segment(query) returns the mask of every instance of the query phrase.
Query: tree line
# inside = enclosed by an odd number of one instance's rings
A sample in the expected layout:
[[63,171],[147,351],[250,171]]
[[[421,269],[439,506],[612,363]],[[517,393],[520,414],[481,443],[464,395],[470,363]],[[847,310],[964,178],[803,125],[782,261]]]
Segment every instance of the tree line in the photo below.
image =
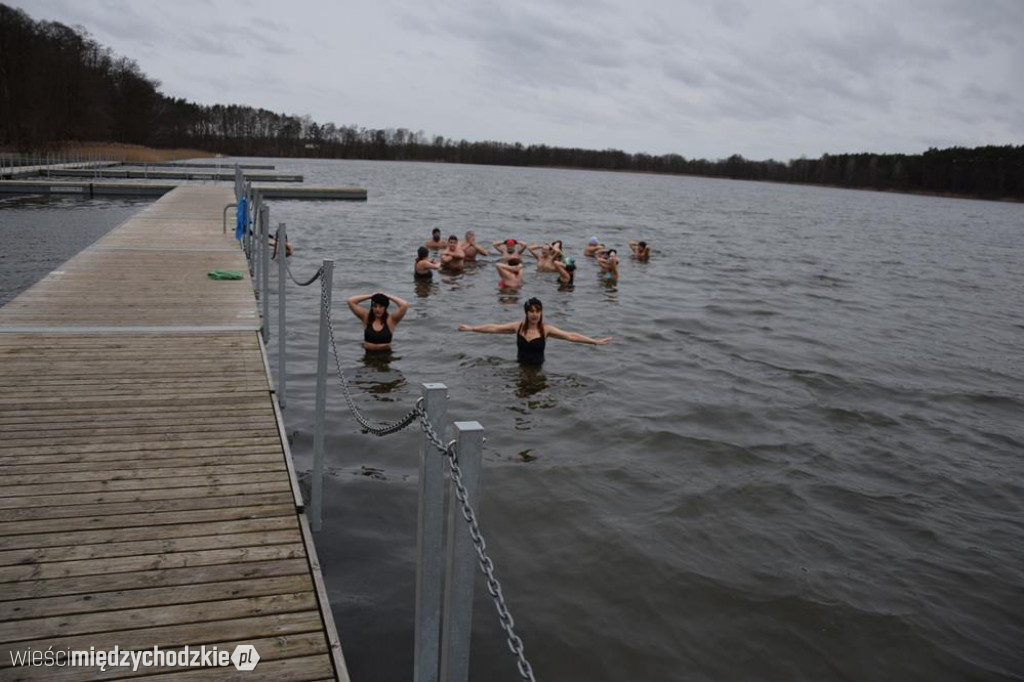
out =
[[468,142],[401,128],[377,129],[317,122],[308,116],[288,115],[243,105],[202,105],[161,94],[159,82],[146,76],[134,60],[117,55],[91,38],[83,29],[32,19],[24,12],[0,3],[0,147],[21,152],[54,149],[70,142],[113,142],[163,148],[195,148],[225,155],[419,161],[497,165],[555,167],[693,175],[749,180],[821,184],[855,188],[958,194],[977,197],[1024,199],[1024,146],[930,149],[921,154],[826,154],[817,159],[755,161],[736,154],[719,160],[688,159],[678,154],[658,155],[490,141]]

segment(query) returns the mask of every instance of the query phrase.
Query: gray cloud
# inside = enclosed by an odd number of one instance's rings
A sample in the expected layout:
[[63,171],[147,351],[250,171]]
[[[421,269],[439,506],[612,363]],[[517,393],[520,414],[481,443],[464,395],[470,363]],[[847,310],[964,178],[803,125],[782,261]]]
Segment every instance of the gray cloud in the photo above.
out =
[[349,121],[368,127],[403,127],[456,138],[504,140],[721,158],[732,153],[784,159],[845,151],[909,152],[984,139],[984,144],[1021,144],[1024,139],[1024,40],[1024,1],[907,0],[898,4],[883,0],[721,0],[710,4],[693,0],[636,0],[630,3],[584,0],[510,0],[502,3],[473,0],[387,1],[344,5],[324,0],[291,5],[269,0],[180,0],[176,3],[141,3],[128,0],[9,0],[36,18],[80,25],[118,53],[133,58],[171,94],[207,103],[241,103],[291,113],[309,113],[320,122]]

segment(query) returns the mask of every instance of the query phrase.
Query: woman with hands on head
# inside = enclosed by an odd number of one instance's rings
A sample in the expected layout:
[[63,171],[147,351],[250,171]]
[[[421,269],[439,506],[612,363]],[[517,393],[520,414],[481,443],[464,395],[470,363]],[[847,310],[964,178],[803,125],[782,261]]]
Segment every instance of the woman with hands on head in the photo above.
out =
[[[408,303],[403,299],[379,292],[372,294],[352,296],[346,300],[351,312],[364,323],[364,333],[363,348],[368,351],[385,351],[390,350],[394,329],[404,317],[409,307]],[[388,314],[387,309],[392,301],[398,306],[394,313]],[[371,301],[370,310],[365,309],[359,304],[367,300]]]
[[537,272],[556,272],[555,262],[556,252],[551,244],[542,244],[540,245],[531,245],[526,247],[526,251],[532,256],[537,259]]
[[538,298],[531,298],[524,304],[525,320],[500,324],[486,324],[473,326],[462,324],[458,327],[459,331],[467,331],[485,333],[494,333],[517,334],[517,361],[522,364],[539,365],[544,362],[544,354],[547,338],[552,337],[578,343],[597,345],[603,345],[611,342],[611,337],[593,338],[578,333],[565,331],[543,322],[543,304]]

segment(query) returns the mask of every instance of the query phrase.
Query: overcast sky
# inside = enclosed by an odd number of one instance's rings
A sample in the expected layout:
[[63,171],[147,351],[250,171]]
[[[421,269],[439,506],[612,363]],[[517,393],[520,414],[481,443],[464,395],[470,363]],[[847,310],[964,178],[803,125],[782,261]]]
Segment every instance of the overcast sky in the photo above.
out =
[[26,11],[33,18],[80,26],[118,54],[135,59],[166,95],[206,104],[244,104],[340,125],[407,129],[459,139],[532,143],[715,159],[738,153],[750,159],[787,159],[860,151],[917,153],[930,147],[1024,144],[1024,0],[417,0],[247,0],[1,0]]

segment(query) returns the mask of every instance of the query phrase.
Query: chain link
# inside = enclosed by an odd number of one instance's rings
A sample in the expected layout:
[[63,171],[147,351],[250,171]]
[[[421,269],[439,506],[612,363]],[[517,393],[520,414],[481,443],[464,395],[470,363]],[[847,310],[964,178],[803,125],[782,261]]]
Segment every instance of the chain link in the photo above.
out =
[[422,398],[415,404],[422,428],[431,444],[446,457],[455,487],[455,494],[461,506],[461,512],[469,527],[470,535],[479,558],[479,565],[486,578],[487,588],[495,604],[501,626],[506,631],[509,648],[517,658],[517,667],[523,680],[535,682],[532,667],[525,656],[523,642],[514,629],[514,621],[506,605],[499,581],[495,575],[493,562],[486,552],[486,544],[479,527],[474,510],[468,500],[468,493],[462,481],[462,472],[457,460],[456,440],[451,441],[446,446],[429,421]]
[[378,436],[384,436],[399,432],[415,421],[418,412],[415,407],[406,416],[395,422],[388,424],[374,425],[363,417],[359,411],[349,390],[348,383],[343,372],[335,340],[327,289],[326,279],[321,279],[321,303],[326,312],[326,319],[328,327],[330,344],[335,363],[337,373],[344,397],[349,409],[357,421],[362,427],[365,432]]
[[302,282],[298,281],[290,270],[290,265],[286,256],[285,265],[286,272],[291,280],[297,285],[301,287],[309,286],[310,285],[323,275],[323,266],[320,267],[309,280]]

